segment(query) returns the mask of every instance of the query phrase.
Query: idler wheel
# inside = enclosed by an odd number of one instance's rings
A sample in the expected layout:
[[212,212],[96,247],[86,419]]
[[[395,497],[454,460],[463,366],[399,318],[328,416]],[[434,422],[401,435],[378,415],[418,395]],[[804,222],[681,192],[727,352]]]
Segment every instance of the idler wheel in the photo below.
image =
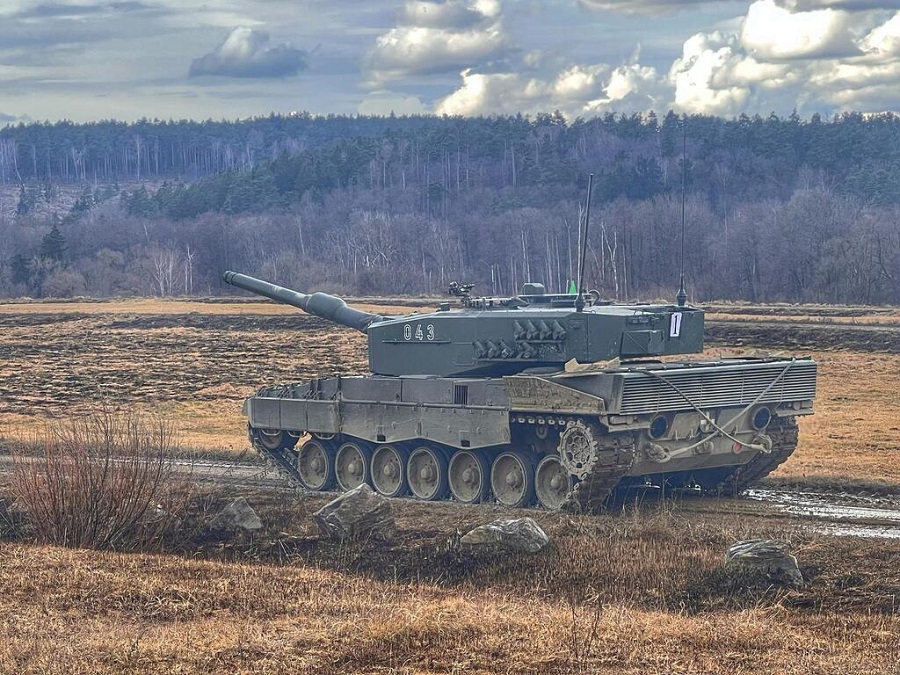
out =
[[331,455],[332,449],[324,442],[317,440],[310,440],[303,444],[298,453],[296,466],[299,477],[304,487],[315,491],[328,490],[333,486],[335,478],[334,463]]
[[538,501],[545,508],[552,510],[557,510],[561,508],[573,486],[573,479],[557,455],[548,455],[541,460],[537,467],[535,474],[535,490]]
[[407,478],[412,495],[418,499],[428,501],[442,499],[446,494],[448,482],[447,475],[448,469],[446,459],[440,450],[426,446],[420,446],[413,450],[409,457],[407,464]]
[[275,452],[293,447],[297,443],[297,438],[290,435],[284,430],[255,429],[251,428],[250,433],[264,449]]
[[534,494],[534,468],[533,463],[529,457],[520,451],[511,450],[502,453],[495,458],[491,470],[491,486],[494,496],[501,505],[514,508],[528,506],[533,502]]
[[482,453],[464,450],[455,453],[450,460],[449,469],[449,485],[451,493],[456,501],[466,504],[478,503],[484,500],[488,489],[489,465]]
[[335,471],[337,483],[342,490],[351,490],[369,481],[370,452],[364,445],[358,442],[346,442],[340,446],[337,452],[335,462]]
[[388,444],[377,447],[373,453],[370,466],[373,485],[377,492],[387,497],[395,497],[402,496],[408,489],[406,474],[407,452],[393,445]]

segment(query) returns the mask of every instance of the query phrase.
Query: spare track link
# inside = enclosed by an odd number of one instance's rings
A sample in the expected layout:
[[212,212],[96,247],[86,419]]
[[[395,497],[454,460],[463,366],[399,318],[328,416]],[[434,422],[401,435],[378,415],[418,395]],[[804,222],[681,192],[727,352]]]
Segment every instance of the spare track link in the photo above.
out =
[[797,446],[798,438],[798,428],[795,418],[786,418],[772,422],[766,432],[772,440],[773,445],[771,453],[760,453],[746,464],[738,467],[719,484],[717,491],[722,494],[734,497],[755,482],[766,476],[789,458]]
[[292,487],[299,490],[304,489],[298,473],[295,466],[295,454],[292,450],[292,447],[281,447],[276,450],[269,449],[263,446],[258,437],[258,432],[254,429],[249,429],[248,436],[253,447],[266,462],[269,467],[273,468],[276,472],[289,481]]
[[601,435],[598,440],[597,458],[587,476],[583,479],[577,482],[567,497],[560,510],[575,514],[588,514],[601,512],[605,507],[607,500],[615,491],[620,481],[628,472],[634,461],[634,436],[630,433],[622,433],[614,435]]

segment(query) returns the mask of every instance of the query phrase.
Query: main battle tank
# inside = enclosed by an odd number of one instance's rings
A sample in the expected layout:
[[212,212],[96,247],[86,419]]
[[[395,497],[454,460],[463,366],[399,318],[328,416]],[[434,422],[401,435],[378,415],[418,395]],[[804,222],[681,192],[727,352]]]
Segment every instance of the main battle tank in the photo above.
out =
[[385,317],[350,307],[340,298],[322,293],[303,294],[235,272],[224,273],[225,282],[367,334],[371,375],[360,377],[329,377],[263,388],[244,403],[252,445],[299,486],[312,491],[347,490],[366,483],[385,496],[474,503],[488,500],[512,507],[533,505],[584,513],[601,509],[615,493],[643,485],[733,494],[772,471],[792,453],[797,443],[796,417],[813,413],[817,366],[810,358],[747,358],[674,361],[663,357],[703,352],[704,312],[686,304],[605,304],[595,296],[547,294],[541,284],[526,284],[521,295],[505,299],[472,297],[470,285],[451,285],[461,307],[445,302],[434,312]]

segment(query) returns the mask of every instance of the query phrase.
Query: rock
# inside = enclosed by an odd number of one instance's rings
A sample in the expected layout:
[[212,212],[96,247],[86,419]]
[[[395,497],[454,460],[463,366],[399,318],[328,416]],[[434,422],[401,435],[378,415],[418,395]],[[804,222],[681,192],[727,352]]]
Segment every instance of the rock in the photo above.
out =
[[502,549],[521,552],[533,553],[539,551],[549,544],[549,537],[534,520],[528,517],[516,519],[500,519],[477,527],[462,536],[458,543],[462,549]]
[[209,521],[209,529],[239,530],[254,531],[262,528],[262,522],[254,510],[248,503],[244,497],[239,497],[230,503],[218,514]]
[[330,538],[340,540],[357,539],[372,536],[384,540],[390,539],[395,531],[395,524],[390,500],[375,492],[368,485],[364,484],[344,493],[324,506],[313,514],[322,534]]
[[802,586],[804,581],[796,559],[790,552],[789,544],[781,541],[758,539],[738,542],[729,547],[726,553],[725,571],[755,583],[796,587]]

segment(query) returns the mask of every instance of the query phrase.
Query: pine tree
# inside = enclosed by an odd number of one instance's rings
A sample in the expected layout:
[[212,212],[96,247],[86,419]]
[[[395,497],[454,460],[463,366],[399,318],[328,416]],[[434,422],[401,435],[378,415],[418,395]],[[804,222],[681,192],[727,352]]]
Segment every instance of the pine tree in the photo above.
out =
[[63,260],[67,246],[65,238],[55,222],[48,233],[43,237],[40,248],[41,256],[53,260],[60,262]]

